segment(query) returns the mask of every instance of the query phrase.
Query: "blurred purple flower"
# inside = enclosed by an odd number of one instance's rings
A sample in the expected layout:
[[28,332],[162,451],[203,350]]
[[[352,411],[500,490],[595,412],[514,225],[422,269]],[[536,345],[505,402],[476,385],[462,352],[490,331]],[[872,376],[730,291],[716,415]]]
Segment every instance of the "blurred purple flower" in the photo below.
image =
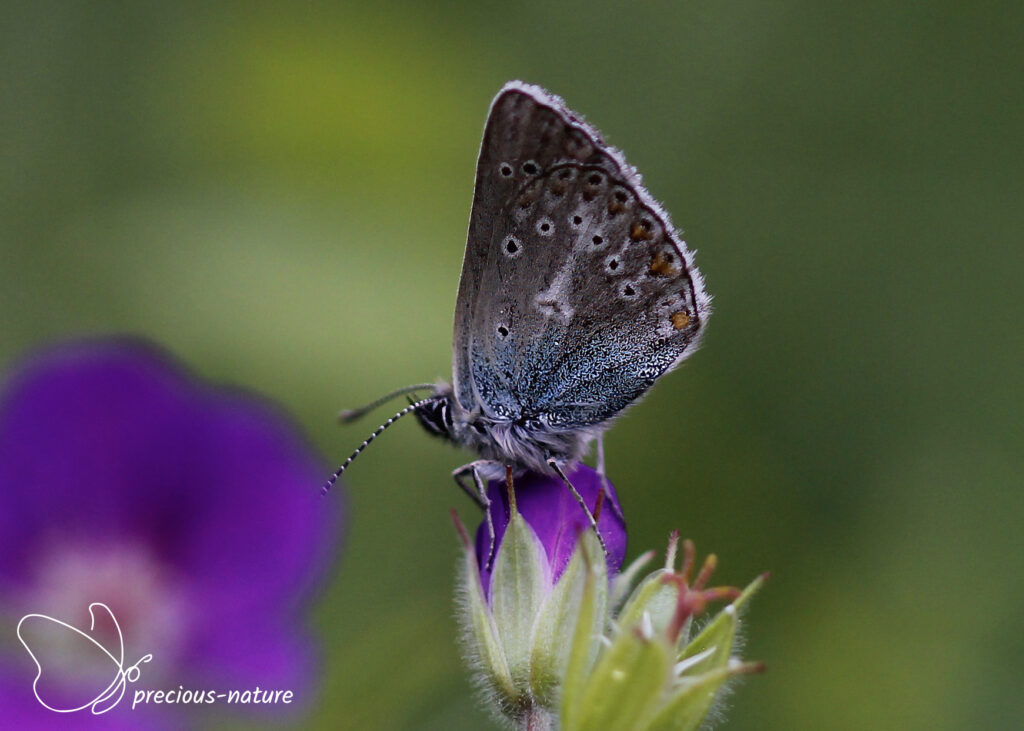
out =
[[[292,704],[248,708],[262,714],[302,709],[315,691],[316,650],[302,618],[316,585],[324,578],[341,529],[338,496],[326,502],[317,495],[324,467],[284,415],[256,397],[202,384],[156,349],[136,342],[107,340],[69,344],[44,352],[13,375],[0,402],[0,615],[10,641],[0,646],[0,701],[6,726],[52,728],[55,723],[105,727],[181,727],[194,722],[194,705],[176,704],[130,709],[135,689],[280,689],[294,692]],[[32,693],[36,666],[13,637],[18,618],[30,613],[46,614],[88,632],[90,602],[108,604],[124,635],[124,668],[151,652],[152,656],[115,710],[98,717],[86,710],[59,716],[41,706]],[[70,698],[90,698],[103,689],[75,665],[73,632],[43,640],[40,688]],[[116,653],[117,631],[98,622],[93,636]]]
[[[514,486],[517,509],[538,537],[548,559],[552,585],[558,580],[569,563],[581,532],[589,527],[589,521],[575,498],[559,477],[530,472],[515,479]],[[609,481],[608,499],[604,499],[598,520],[599,531],[608,549],[608,576],[613,577],[620,569],[625,555],[627,538],[625,522],[614,488]],[[510,517],[509,503],[505,480],[490,482],[488,486],[489,507],[495,531],[495,557],[499,551]],[[581,463],[568,476],[592,512],[597,510],[598,497],[602,490],[600,475],[593,469]],[[489,599],[491,567],[487,565],[490,542],[487,522],[483,521],[476,532],[475,549],[483,588]]]

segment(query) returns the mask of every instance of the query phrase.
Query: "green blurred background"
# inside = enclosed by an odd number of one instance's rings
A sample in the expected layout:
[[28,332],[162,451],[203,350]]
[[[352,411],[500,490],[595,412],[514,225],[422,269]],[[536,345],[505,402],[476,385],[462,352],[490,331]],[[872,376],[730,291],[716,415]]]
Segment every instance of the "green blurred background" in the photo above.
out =
[[[524,78],[562,95],[624,149],[697,249],[716,307],[703,350],[612,429],[607,441],[610,470],[630,520],[632,553],[658,546],[675,527],[721,557],[719,580],[741,584],[768,567],[775,576],[749,613],[747,655],[770,666],[730,698],[730,729],[1024,729],[1021,449],[1024,186],[1024,7],[1020,3],[728,2],[548,3],[318,3],[5,2],[0,32],[0,367],[42,342],[80,333],[132,331],[162,342],[205,376],[269,393],[294,413],[333,467],[375,424],[339,429],[333,414],[403,384],[449,376],[452,315],[482,124],[492,95],[508,78]],[[350,472],[351,517],[344,556],[311,617],[326,646],[322,694],[309,728],[453,729],[486,727],[455,653],[451,598],[457,544],[446,511],[474,516],[447,473],[468,458],[429,439],[411,421],[390,431]]]

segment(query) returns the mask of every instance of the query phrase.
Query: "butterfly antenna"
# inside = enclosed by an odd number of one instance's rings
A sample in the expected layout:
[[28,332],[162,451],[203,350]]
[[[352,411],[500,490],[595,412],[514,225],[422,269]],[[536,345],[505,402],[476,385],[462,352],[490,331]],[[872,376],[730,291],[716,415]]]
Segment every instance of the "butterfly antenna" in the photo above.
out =
[[338,421],[342,423],[350,423],[358,419],[396,397],[416,391],[434,388],[434,384],[414,384],[393,391],[357,409],[349,409],[341,411],[338,415]]
[[390,426],[398,420],[409,413],[433,400],[433,397],[414,402],[397,413],[378,427],[345,461],[333,474],[321,489],[321,494],[326,495],[339,478],[348,467],[365,448]]

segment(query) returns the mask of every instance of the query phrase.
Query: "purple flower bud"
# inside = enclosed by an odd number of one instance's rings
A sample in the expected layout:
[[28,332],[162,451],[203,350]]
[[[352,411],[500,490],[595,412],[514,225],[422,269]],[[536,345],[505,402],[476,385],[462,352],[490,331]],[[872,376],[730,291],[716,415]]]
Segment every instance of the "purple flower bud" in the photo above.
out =
[[[560,578],[575,550],[580,533],[590,527],[588,519],[573,495],[558,476],[530,472],[515,479],[514,488],[517,509],[538,537],[548,559],[552,585]],[[608,550],[607,560],[609,577],[613,577],[619,570],[625,555],[627,539],[625,523],[615,490],[608,481],[608,495],[602,502],[597,526]],[[509,502],[505,480],[491,482],[488,487],[488,496],[491,502],[490,511],[495,531],[495,556],[499,551],[510,517]],[[592,512],[596,514],[602,486],[601,477],[595,470],[580,463],[568,476]],[[475,547],[483,587],[489,599],[491,566],[487,566],[490,543],[487,521],[483,521],[476,534]]]

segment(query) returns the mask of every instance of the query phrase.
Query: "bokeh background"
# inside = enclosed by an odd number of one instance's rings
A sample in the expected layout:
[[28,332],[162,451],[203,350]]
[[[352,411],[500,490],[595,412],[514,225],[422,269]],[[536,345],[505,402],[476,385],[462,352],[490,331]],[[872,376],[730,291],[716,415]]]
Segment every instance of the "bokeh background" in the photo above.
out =
[[[7,369],[26,350],[64,336],[125,331],[153,337],[208,378],[268,393],[297,417],[332,468],[376,423],[341,429],[333,414],[403,384],[449,376],[452,315],[482,124],[490,99],[505,80],[520,77],[560,93],[627,153],[697,249],[716,307],[703,350],[618,423],[607,440],[610,471],[630,520],[632,553],[659,546],[673,527],[721,556],[720,580],[740,584],[769,567],[775,576],[749,613],[747,655],[770,666],[730,698],[730,729],[917,729],[1024,728],[1021,447],[1024,184],[1023,6],[1019,3],[803,2],[230,3],[3,2],[0,38],[0,364]],[[391,430],[350,471],[350,524],[343,558],[310,617],[325,646],[322,690],[308,728],[486,729],[457,657],[451,599],[456,545],[447,509],[474,516],[447,473],[468,458],[430,439],[410,421]]]

